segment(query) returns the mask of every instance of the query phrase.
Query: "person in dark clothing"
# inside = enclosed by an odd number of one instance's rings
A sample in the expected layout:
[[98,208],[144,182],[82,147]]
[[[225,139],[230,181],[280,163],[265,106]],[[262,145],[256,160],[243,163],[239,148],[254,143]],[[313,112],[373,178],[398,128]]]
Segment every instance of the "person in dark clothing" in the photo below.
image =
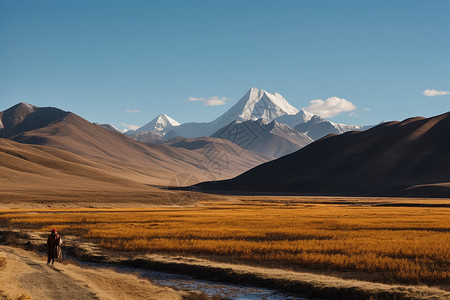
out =
[[60,252],[58,248],[61,246],[61,239],[59,235],[56,230],[57,229],[52,229],[51,233],[48,237],[47,242],[47,255],[48,257],[47,264],[49,264],[51,260],[53,266],[55,258],[58,258]]

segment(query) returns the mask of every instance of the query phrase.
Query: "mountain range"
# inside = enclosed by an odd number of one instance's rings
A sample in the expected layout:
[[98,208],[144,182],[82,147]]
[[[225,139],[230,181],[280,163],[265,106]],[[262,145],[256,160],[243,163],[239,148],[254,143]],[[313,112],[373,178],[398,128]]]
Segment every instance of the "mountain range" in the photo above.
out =
[[[238,102],[223,114],[211,122],[203,123],[187,123],[181,124],[164,114],[159,116],[150,122],[134,131],[129,131],[125,133],[138,141],[162,144],[171,139],[179,136],[189,138],[207,136],[218,137],[227,139],[246,149],[247,145],[241,141],[245,138],[229,138],[229,134],[223,134],[234,130],[239,132],[248,131],[243,136],[256,134],[256,138],[250,137],[252,141],[248,149],[260,153],[278,157],[291,153],[303,147],[313,141],[331,133],[341,133],[352,130],[364,130],[367,128],[355,125],[336,124],[304,110],[299,110],[293,106],[281,95],[277,93],[270,93],[264,90],[256,88],[251,88]],[[274,120],[273,129],[267,130],[268,126]]]
[[319,195],[376,196],[403,196],[450,197],[450,139],[446,138],[450,135],[450,112],[431,118],[412,118],[399,122],[388,122],[364,131],[355,131],[337,135],[329,135],[304,147],[296,152],[258,166],[232,179],[199,184],[197,187],[205,191],[237,193],[269,193]]
[[[97,178],[89,181],[92,186],[94,182],[104,182],[104,177],[116,183],[122,181],[124,187],[129,186],[134,188],[126,190],[134,195],[139,191],[147,191],[156,186],[166,186],[171,178],[181,173],[191,174],[196,181],[229,178],[261,163],[274,158],[249,151],[240,154],[239,146],[227,141],[212,138],[194,150],[166,145],[156,145],[137,142],[120,133],[89,122],[75,114],[51,107],[38,107],[25,103],[20,103],[0,113],[0,139],[3,143],[1,168],[4,174],[12,174],[2,179],[1,186],[5,192],[20,176],[15,172],[25,170],[26,178],[35,178],[30,182],[41,182],[46,173],[40,173],[50,165],[64,173],[64,178],[72,177],[64,186],[68,188],[79,181],[81,187],[87,178],[78,174],[84,174],[84,169],[94,167]],[[24,190],[33,186],[36,193],[45,193],[52,182],[60,182],[60,178],[49,179],[49,185],[24,185]],[[43,163],[37,172],[22,167],[30,164],[36,168],[43,160],[34,154],[37,150],[50,162]],[[70,168],[65,166],[66,162],[61,162],[61,157],[67,157]],[[58,158],[53,159],[53,148],[58,150]],[[151,193],[139,193],[142,198],[150,197]],[[56,176],[56,172],[47,172]],[[220,156],[219,160],[212,155]],[[22,155],[18,149],[24,150]],[[49,155],[42,154],[49,151]],[[74,160],[78,165],[73,165]]]
[[[0,170],[3,175],[0,184],[0,199],[9,199],[61,199],[128,199],[132,201],[150,201],[159,197],[161,188],[197,184],[193,188],[211,192],[243,193],[364,196],[397,196],[450,197],[450,140],[446,138],[450,133],[450,112],[431,118],[412,118],[399,122],[387,122],[363,131],[351,131],[340,134],[330,134],[315,141],[310,136],[316,134],[313,125],[325,126],[329,121],[302,111],[288,110],[289,106],[269,112],[259,113],[271,106],[262,106],[256,113],[257,101],[261,94],[273,103],[285,99],[275,94],[269,97],[263,93],[249,94],[254,101],[247,114],[239,114],[240,119],[232,121],[209,136],[190,138],[179,136],[167,139],[166,135],[175,128],[181,127],[166,117],[157,118],[151,127],[153,131],[135,133],[144,137],[153,135],[159,144],[137,141],[123,134],[110,125],[92,123],[75,114],[52,107],[37,107],[23,102],[0,112]],[[305,121],[294,127],[305,126],[306,133],[279,122],[280,118]],[[164,134],[163,128],[168,128],[167,120],[173,128]],[[339,131],[350,127],[334,128]]]

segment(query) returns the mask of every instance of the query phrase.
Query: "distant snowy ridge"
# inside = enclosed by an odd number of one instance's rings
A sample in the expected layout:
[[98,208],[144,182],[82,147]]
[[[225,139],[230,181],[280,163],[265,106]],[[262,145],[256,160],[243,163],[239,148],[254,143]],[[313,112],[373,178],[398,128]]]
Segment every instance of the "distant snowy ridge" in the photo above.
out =
[[285,124],[293,128],[297,125],[299,124],[308,122],[308,121],[315,115],[311,113],[302,109],[297,114],[293,115],[283,115],[275,119],[278,123]]
[[253,87],[234,105],[223,114],[214,120],[210,122],[199,123],[195,122],[185,123],[181,124],[164,114],[160,115],[156,118],[147,124],[134,131],[128,131],[127,134],[131,135],[144,132],[153,132],[167,139],[173,138],[177,136],[181,136],[187,138],[193,138],[205,136],[210,136],[224,127],[236,122],[241,122],[261,120],[262,123],[267,124],[275,120],[277,122],[281,124],[285,124],[307,135],[313,139],[317,139],[330,133],[342,133],[351,130],[364,130],[365,127],[354,125],[336,124],[304,110],[299,110],[293,106],[279,93],[270,93],[264,90]]
[[[264,90],[253,87],[233,106],[222,115],[210,122],[200,123],[192,122],[164,128],[165,138],[172,138],[178,136],[190,138],[205,136],[209,136],[225,126],[233,122],[238,122],[253,121],[261,119],[267,124],[279,117],[287,115],[295,116],[301,112],[298,109],[288,103],[286,99],[278,93],[270,93]],[[153,124],[149,126],[154,120],[135,131],[130,131],[126,134],[132,134],[144,131],[156,131]]]
[[161,114],[151,121],[150,122],[134,131],[131,130],[126,132],[127,135],[130,135],[145,132],[156,132],[163,136],[174,127],[180,126],[181,124],[167,115],[165,114]]
[[321,117],[316,115],[314,115],[310,120],[304,123],[301,123],[294,127],[297,130],[306,134],[311,138],[315,140],[319,139],[331,133],[340,134],[349,131],[356,131],[369,129],[374,126],[364,126],[352,125],[340,124],[332,122]]

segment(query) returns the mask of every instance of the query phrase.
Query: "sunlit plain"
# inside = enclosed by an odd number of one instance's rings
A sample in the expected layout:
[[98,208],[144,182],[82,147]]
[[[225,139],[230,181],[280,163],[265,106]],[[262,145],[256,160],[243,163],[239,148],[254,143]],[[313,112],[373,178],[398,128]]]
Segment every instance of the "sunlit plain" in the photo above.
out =
[[35,230],[47,231],[56,226],[62,235],[77,235],[89,240],[97,241],[105,249],[197,256],[202,256],[223,261],[239,262],[290,269],[297,269],[324,272],[353,272],[356,278],[360,273],[371,280],[389,282],[444,284],[450,280],[450,209],[445,207],[391,207],[351,203],[335,204],[310,203],[286,200],[276,201],[250,199],[239,201],[203,202],[193,207],[158,207],[147,209],[69,209],[50,212],[40,210],[32,212],[4,211],[0,218],[12,227],[23,227]]

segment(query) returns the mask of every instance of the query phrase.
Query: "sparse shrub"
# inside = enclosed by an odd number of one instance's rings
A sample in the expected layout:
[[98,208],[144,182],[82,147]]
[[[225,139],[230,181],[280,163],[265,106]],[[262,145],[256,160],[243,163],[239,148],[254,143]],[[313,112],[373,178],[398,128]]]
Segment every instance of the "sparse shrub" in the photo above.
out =
[[15,234],[11,232],[7,232],[3,233],[3,238],[5,242],[9,245],[15,246],[18,245],[19,241],[18,240],[18,236]]

